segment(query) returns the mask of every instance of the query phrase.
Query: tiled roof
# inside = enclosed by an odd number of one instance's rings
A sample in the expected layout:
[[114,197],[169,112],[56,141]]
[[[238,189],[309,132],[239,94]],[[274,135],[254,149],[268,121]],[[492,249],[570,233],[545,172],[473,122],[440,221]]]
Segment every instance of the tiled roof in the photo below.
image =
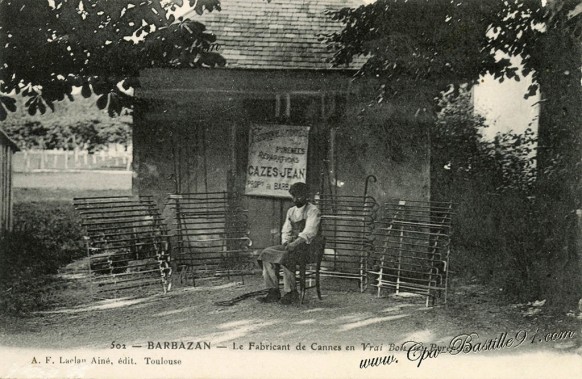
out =
[[[338,10],[344,7],[356,7],[363,4],[363,0],[273,0],[269,3],[265,0],[221,0],[221,12],[216,11],[199,16],[194,13],[189,13],[183,16],[204,23],[208,30],[217,35],[218,52],[227,60],[226,68],[279,69],[332,69],[331,64],[327,61],[334,53],[327,49],[326,44],[318,40],[318,34],[341,30],[342,24],[329,18],[324,12],[329,9]],[[364,61],[360,60],[354,63],[351,68],[359,68]]]

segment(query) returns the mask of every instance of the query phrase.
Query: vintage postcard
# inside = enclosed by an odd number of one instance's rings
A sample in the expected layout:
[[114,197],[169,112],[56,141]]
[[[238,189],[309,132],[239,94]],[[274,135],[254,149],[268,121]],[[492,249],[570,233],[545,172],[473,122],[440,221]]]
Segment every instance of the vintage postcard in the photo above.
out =
[[0,257],[0,378],[571,378],[582,373],[582,214],[579,182],[580,164],[581,62],[580,1],[530,1],[246,0],[196,1],[0,0],[0,69],[1,219]]

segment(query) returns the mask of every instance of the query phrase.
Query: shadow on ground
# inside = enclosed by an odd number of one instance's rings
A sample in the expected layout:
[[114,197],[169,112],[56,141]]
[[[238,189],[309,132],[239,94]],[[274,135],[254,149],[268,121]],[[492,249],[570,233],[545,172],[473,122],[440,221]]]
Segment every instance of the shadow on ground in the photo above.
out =
[[448,345],[455,336],[466,333],[477,333],[483,339],[496,337],[505,332],[511,335],[523,330],[531,336],[537,330],[544,332],[571,330],[577,331],[577,338],[572,341],[557,341],[523,347],[532,349],[549,348],[578,349],[580,345],[580,320],[575,317],[560,319],[541,313],[533,315],[523,311],[523,305],[508,305],[500,303],[491,291],[479,285],[454,286],[447,306],[425,307],[424,298],[387,295],[379,298],[372,292],[359,293],[356,283],[324,278],[323,283],[323,300],[317,299],[314,291],[308,292],[306,303],[287,306],[276,304],[262,304],[251,297],[232,306],[216,306],[213,302],[228,299],[262,288],[261,277],[256,275],[246,278],[244,285],[222,279],[195,287],[175,287],[167,295],[153,291],[141,297],[128,296],[110,300],[92,300],[86,293],[82,302],[76,293],[76,305],[63,304],[49,311],[38,312],[23,318],[13,318],[3,321],[2,345],[18,347],[75,348],[108,348],[113,343],[147,347],[174,341],[201,343],[208,342],[213,348],[241,346],[245,349],[275,349],[288,344],[292,348],[301,342],[309,350],[337,350],[352,346],[361,351],[363,344],[382,346],[384,352],[407,341],[414,341],[441,346]]

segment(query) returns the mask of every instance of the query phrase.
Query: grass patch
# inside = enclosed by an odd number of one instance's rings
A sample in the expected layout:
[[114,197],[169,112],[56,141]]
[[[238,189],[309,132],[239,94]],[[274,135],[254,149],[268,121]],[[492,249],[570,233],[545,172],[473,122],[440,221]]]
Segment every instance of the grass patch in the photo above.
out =
[[0,266],[0,314],[25,314],[30,312],[49,308],[62,301],[59,297],[63,287],[68,287],[72,284],[55,276],[61,268],[86,255],[81,220],[72,203],[73,197],[81,197],[127,195],[127,191],[74,191],[26,189],[16,189],[15,194],[14,213],[14,231],[0,240],[0,258],[2,262]]
[[71,205],[73,198],[78,197],[114,196],[126,196],[131,195],[131,190],[110,190],[106,191],[100,190],[86,190],[82,191],[71,189],[59,189],[37,188],[14,188],[14,204],[25,203],[52,202],[58,201],[66,205]]

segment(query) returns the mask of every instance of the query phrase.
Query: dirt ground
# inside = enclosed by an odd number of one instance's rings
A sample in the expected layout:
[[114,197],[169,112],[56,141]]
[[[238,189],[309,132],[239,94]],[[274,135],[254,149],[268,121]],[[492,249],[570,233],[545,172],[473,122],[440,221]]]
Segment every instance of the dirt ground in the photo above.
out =
[[[511,357],[508,368],[516,362],[512,359],[516,353],[550,353],[569,360],[567,377],[582,367],[582,316],[573,313],[563,317],[547,314],[540,304],[502,304],[492,291],[480,285],[453,284],[447,304],[426,308],[423,297],[386,295],[379,298],[371,291],[360,293],[356,283],[323,277],[322,300],[317,299],[314,289],[308,292],[305,303],[286,306],[278,304],[262,304],[251,297],[231,306],[218,306],[213,303],[263,288],[259,274],[245,277],[245,284],[223,278],[194,287],[176,286],[165,295],[156,287],[151,293],[106,300],[90,299],[86,286],[61,288],[55,298],[60,302],[54,308],[23,317],[0,320],[0,349],[8,352],[36,350],[47,356],[66,351],[96,351],[101,355],[111,353],[114,346],[132,357],[142,353],[165,357],[186,357],[179,351],[167,350],[172,342],[192,343],[191,347],[204,349],[205,343],[216,355],[197,355],[209,362],[224,359],[236,361],[238,367],[261,355],[236,355],[236,348],[261,353],[259,346],[296,346],[302,343],[311,354],[293,358],[299,368],[309,367],[308,358],[319,357],[316,364],[328,363],[318,375],[303,374],[298,377],[360,377],[359,373],[342,370],[330,375],[328,371],[348,363],[367,377],[387,377],[380,370],[362,372],[362,358],[393,356],[404,361],[404,351],[395,351],[407,341],[419,342],[426,346],[448,347],[456,336],[475,333],[473,343],[510,338],[524,341],[517,346],[481,351],[471,355],[489,357]],[[172,371],[146,367],[140,377],[287,377],[274,368],[252,366],[249,372],[227,370],[223,376],[214,371]],[[10,360],[25,359],[7,377],[127,377],[132,371],[78,372],[66,367],[52,373],[45,371],[23,374],[37,354],[20,353]],[[391,371],[402,375],[393,377],[518,377],[513,370],[508,375],[462,376],[433,374],[429,371],[413,371],[407,376],[401,371]],[[448,361],[439,358],[439,362],[422,363],[427,370]],[[361,355],[343,355],[351,345]],[[285,355],[280,351],[275,357],[294,357],[295,351]],[[400,364],[400,368],[417,369],[414,361],[407,366]],[[528,378],[543,377],[538,374],[523,376]],[[206,364],[195,369],[209,369]],[[536,357],[533,362],[542,362]]]
[[482,339],[493,338],[504,332],[514,335],[523,329],[532,339],[536,329],[542,338],[548,332],[575,331],[576,337],[547,342],[523,344],[522,349],[558,349],[566,351],[580,350],[582,333],[580,319],[574,314],[562,317],[544,313],[543,306],[521,304],[505,305],[496,299],[493,292],[480,285],[453,285],[447,304],[426,308],[424,298],[404,294],[398,297],[385,292],[380,299],[372,290],[360,294],[356,282],[323,277],[323,301],[316,298],[314,289],[307,292],[306,303],[287,306],[276,304],[261,304],[253,298],[245,299],[232,306],[216,306],[213,302],[229,299],[262,288],[261,277],[257,274],[244,278],[245,284],[240,283],[240,278],[220,278],[195,287],[175,285],[169,293],[163,294],[157,287],[144,294],[133,291],[121,293],[119,298],[105,300],[91,299],[86,287],[61,288],[56,296],[55,309],[35,313],[26,317],[7,320],[0,325],[2,345],[16,347],[43,346],[49,348],[106,348],[114,341],[134,345],[144,344],[148,341],[209,341],[215,345],[230,345],[234,343],[263,342],[278,344],[315,342],[322,345],[348,345],[400,343],[410,341],[448,345],[452,338],[460,334],[476,332]]

